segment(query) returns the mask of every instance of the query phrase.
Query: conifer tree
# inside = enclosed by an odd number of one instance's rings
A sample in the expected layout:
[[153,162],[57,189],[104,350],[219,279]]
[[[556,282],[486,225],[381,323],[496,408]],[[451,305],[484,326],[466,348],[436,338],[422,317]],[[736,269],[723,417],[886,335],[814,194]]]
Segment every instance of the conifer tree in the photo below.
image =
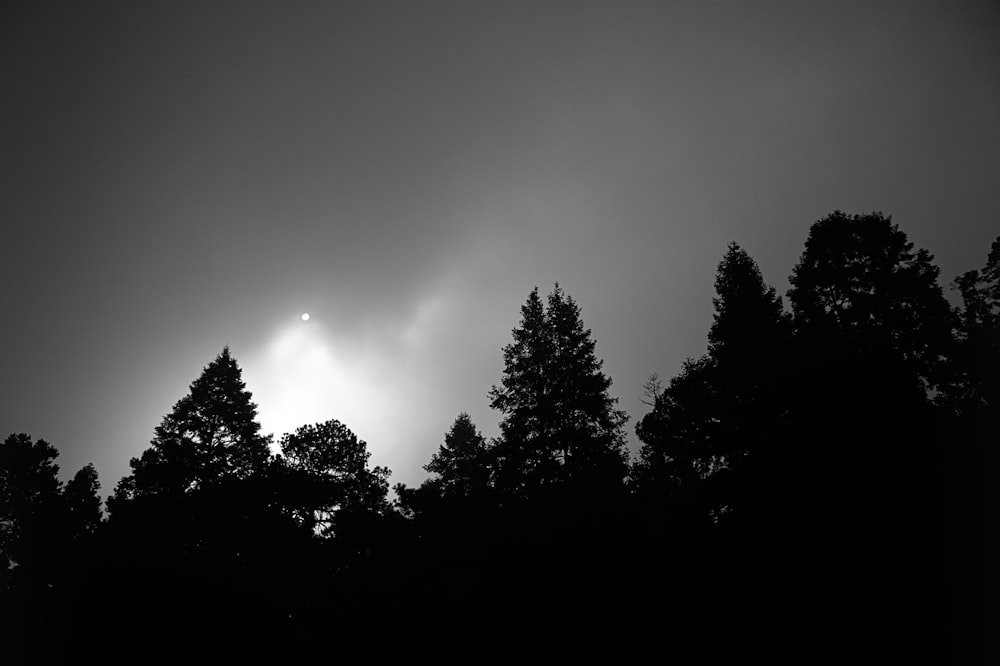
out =
[[217,483],[234,480],[245,480],[265,469],[270,459],[269,438],[260,433],[256,406],[242,379],[242,372],[227,345],[191,385],[189,394],[177,402],[172,410],[157,427],[151,445],[141,456],[130,461],[132,473],[120,480],[113,497],[109,499],[109,510],[122,501],[148,495],[187,493]]
[[369,454],[365,441],[359,439],[348,427],[335,419],[324,422],[300,427],[293,433],[285,434],[281,441],[282,461],[286,481],[290,482],[283,491],[286,507],[291,509],[299,523],[321,536],[333,536],[348,516],[383,513],[388,507],[387,499],[389,470],[384,467],[368,468]]
[[940,387],[945,377],[948,359],[952,351],[954,316],[937,282],[939,270],[932,262],[933,258],[925,249],[914,250],[913,244],[891,219],[879,213],[847,215],[839,210],[812,224],[801,258],[790,277],[792,288],[789,292],[796,333],[810,361],[820,359],[833,362],[898,363],[923,390]]
[[716,393],[716,367],[711,357],[706,355],[696,359],[686,359],[680,373],[671,379],[667,387],[654,395],[653,409],[637,423],[636,433],[642,443],[638,458],[631,471],[632,482],[643,495],[665,498],[692,492],[698,482],[708,476],[718,467],[719,461],[712,454],[719,436],[719,403]]
[[782,410],[779,393],[786,374],[788,349],[791,338],[791,322],[775,289],[766,283],[755,260],[733,241],[716,270],[713,322],[708,335],[708,353],[714,366],[713,378],[720,432],[711,452],[720,458],[723,467],[730,469],[737,467],[745,457],[776,436]]
[[983,270],[971,270],[956,278],[955,285],[961,293],[963,306],[959,329],[960,340],[957,358],[957,386],[950,388],[951,401],[963,412],[991,409],[996,410],[1000,402],[1000,236],[993,243]]
[[879,213],[849,215],[837,210],[811,225],[803,253],[789,280],[795,339],[795,376],[788,392],[788,454],[785,458],[786,493],[797,500],[792,508],[800,514],[790,518],[814,526],[813,538],[839,534],[843,550],[903,552],[915,549],[940,501],[941,445],[934,434],[940,420],[930,396],[948,385],[954,351],[955,312],[945,299],[937,280],[939,271],[927,250],[917,248],[890,218]]
[[455,420],[450,429],[445,435],[445,441],[424,467],[426,471],[438,475],[440,482],[439,486],[442,493],[449,496],[467,497],[486,490],[490,485],[491,464],[488,458],[490,451],[486,440],[476,427],[468,413],[462,412]]
[[69,547],[76,541],[95,532],[101,521],[100,499],[96,493],[99,487],[96,470],[91,463],[80,469],[65,486],[58,478],[59,466],[55,461],[59,454],[57,448],[40,438],[33,442],[29,434],[11,434],[0,446],[0,591],[19,579],[25,592],[46,594],[58,588],[72,562]]
[[[726,506],[733,496],[732,472],[742,466],[749,454],[775,438],[781,410],[777,393],[791,327],[775,289],[766,283],[754,259],[735,242],[730,243],[716,273],[713,322],[708,334],[708,353],[696,360],[689,359],[664,390],[655,392],[652,411],[637,424],[637,434],[643,445],[632,473],[633,480],[645,494],[672,496],[697,494],[706,505]],[[725,483],[717,483],[710,493],[699,483],[713,477],[715,481],[728,476]]]
[[747,380],[758,379],[761,372],[767,373],[775,364],[775,356],[787,345],[790,332],[790,323],[783,309],[782,300],[774,288],[766,283],[758,266],[751,256],[736,243],[731,242],[716,272],[713,322],[708,334],[709,354],[732,375],[738,375]]
[[93,464],[88,464],[80,469],[66,485],[63,491],[70,526],[73,536],[77,537],[94,533],[102,521],[101,500],[98,494],[100,487],[97,472]]
[[0,585],[9,574],[13,562],[21,566],[32,565],[47,556],[55,537],[54,532],[62,521],[61,482],[58,478],[59,466],[54,462],[58,455],[57,449],[43,439],[33,440],[27,433],[9,435],[0,447]]
[[490,391],[491,406],[502,413],[501,438],[498,447],[498,484],[502,490],[516,494],[529,494],[540,487],[563,482],[619,484],[626,473],[627,458],[622,428],[628,417],[615,407],[617,400],[609,395],[611,381],[601,370],[603,362],[596,357],[591,331],[582,326],[579,305],[556,284],[544,305],[535,287],[522,307],[520,325],[513,330],[513,342],[504,348],[505,369],[501,384]]

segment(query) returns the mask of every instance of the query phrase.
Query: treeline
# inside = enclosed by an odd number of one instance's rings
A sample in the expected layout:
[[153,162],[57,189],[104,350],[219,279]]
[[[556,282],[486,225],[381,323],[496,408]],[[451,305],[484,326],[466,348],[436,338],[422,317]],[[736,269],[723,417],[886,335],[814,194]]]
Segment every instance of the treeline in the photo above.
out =
[[990,247],[985,266],[955,279],[962,305],[954,309],[944,297],[930,253],[915,248],[889,217],[835,212],[812,225],[785,303],[744,250],[731,243],[718,266],[707,352],[665,383],[652,375],[645,388],[649,410],[634,426],[642,447],[632,461],[625,444],[627,415],[618,408],[577,302],[558,285],[545,297],[532,290],[504,352],[504,374],[487,396],[501,417],[499,437],[486,439],[466,413],[459,414],[425,468],[432,476],[418,487],[397,486],[390,502],[387,469],[369,467],[367,446],[339,421],[308,425],[282,437],[275,456],[228,347],[212,361],[157,428],[153,440],[109,496],[103,517],[94,467],[85,467],[65,485],[58,480],[54,446],[13,434],[0,447],[0,573],[7,652],[14,658],[48,661],[102,648],[143,660],[174,649],[196,659],[202,646],[253,653],[266,648],[306,656],[331,656],[396,647],[415,656],[489,658],[499,651],[530,657],[543,648],[563,657],[609,651],[616,657],[764,663],[831,663],[864,658],[931,663],[972,661],[991,646],[998,608],[995,535],[1000,519],[996,490],[1000,364],[1000,238]]

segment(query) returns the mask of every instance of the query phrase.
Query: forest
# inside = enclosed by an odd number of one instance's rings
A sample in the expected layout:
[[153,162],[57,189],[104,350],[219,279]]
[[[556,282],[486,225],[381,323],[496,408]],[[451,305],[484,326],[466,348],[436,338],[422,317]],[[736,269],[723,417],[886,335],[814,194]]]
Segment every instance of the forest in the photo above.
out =
[[263,433],[236,358],[224,347],[156,427],[149,445],[102,503],[97,472],[91,464],[60,481],[57,445],[24,433],[9,434],[0,446],[0,663],[54,662],[84,655],[154,662],[172,655],[200,661],[212,653],[332,659],[344,655],[485,659],[608,655],[617,661],[780,663],[840,663],[862,659],[909,663],[976,663],[995,646],[1000,594],[998,568],[1000,401],[1000,237],[983,251],[985,263],[951,280],[949,299],[932,258],[883,213],[849,214],[837,210],[811,225],[785,299],[766,282],[754,259],[735,242],[721,249],[706,353],[665,381],[652,374],[644,390],[648,411],[630,416],[641,448],[631,455],[626,444],[629,416],[619,409],[579,304],[557,283],[547,295],[531,288],[503,355],[504,371],[486,395],[499,420],[499,436],[487,439],[466,412],[456,415],[419,486],[389,485],[390,470],[370,465],[367,444],[337,419],[303,426],[275,441]]

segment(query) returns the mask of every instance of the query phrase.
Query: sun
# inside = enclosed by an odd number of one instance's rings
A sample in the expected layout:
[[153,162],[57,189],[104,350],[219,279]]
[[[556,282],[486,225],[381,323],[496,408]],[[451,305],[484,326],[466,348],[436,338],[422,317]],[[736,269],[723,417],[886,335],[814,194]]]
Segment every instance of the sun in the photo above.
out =
[[301,314],[301,320],[305,322],[309,321],[310,319],[310,314],[307,312]]

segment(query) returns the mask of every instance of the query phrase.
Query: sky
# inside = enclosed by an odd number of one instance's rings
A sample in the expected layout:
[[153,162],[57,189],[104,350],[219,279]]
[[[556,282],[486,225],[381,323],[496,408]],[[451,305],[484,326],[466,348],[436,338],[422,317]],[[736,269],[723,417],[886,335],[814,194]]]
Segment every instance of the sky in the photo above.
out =
[[13,2],[0,11],[0,436],[22,431],[56,445],[64,478],[93,461],[107,495],[149,443],[156,425],[226,344],[242,368],[267,433],[336,417],[368,443],[372,463],[391,467],[393,482],[420,483],[425,465],[458,414],[467,411],[486,435],[497,435],[500,415],[489,408],[488,390],[502,379],[503,352],[533,286],[546,295],[557,281],[577,302],[628,422],[632,450],[645,379],[654,372],[667,379],[706,348],[715,270],[731,240],[755,257],[766,279],[784,294],[811,224],[835,210],[889,214],[915,245],[934,254],[944,290],[958,274],[982,266],[1000,225],[1000,3],[987,1],[897,2],[474,2]]

